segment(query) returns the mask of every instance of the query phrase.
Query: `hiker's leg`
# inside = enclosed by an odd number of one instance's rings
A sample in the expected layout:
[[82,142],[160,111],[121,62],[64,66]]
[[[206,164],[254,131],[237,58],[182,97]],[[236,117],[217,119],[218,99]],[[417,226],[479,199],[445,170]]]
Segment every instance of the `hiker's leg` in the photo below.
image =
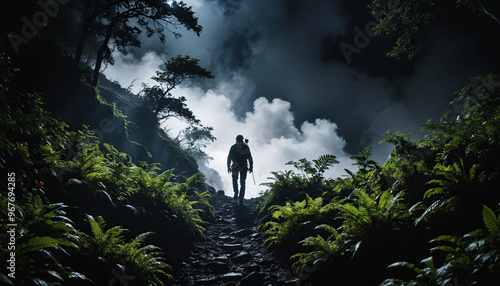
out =
[[240,189],[239,200],[241,204],[245,195],[246,184],[247,170],[246,168],[242,168],[241,172],[240,173]]
[[239,170],[232,170],[232,182],[234,194],[234,198],[237,199],[238,197],[238,176]]

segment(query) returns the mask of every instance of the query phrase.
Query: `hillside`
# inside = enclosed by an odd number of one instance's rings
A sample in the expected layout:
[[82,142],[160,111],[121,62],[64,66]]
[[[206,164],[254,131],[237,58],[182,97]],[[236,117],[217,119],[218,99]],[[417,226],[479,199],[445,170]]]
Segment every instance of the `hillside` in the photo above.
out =
[[88,71],[74,67],[71,57],[65,56],[63,51],[51,42],[41,44],[32,50],[27,48],[21,55],[13,59],[13,65],[20,69],[14,80],[21,84],[27,82],[26,91],[40,93],[44,102],[44,108],[56,117],[68,124],[71,130],[78,130],[85,124],[90,130],[94,130],[101,142],[109,143],[121,151],[130,155],[134,162],[145,161],[149,163],[160,163],[163,171],[174,167],[190,176],[197,172],[198,167],[194,159],[173,143],[159,126],[158,120],[146,107],[141,105],[140,100],[121,90],[101,76],[103,84],[96,89],[85,83]]
[[[2,250],[0,256],[6,261],[11,258],[9,272],[1,272],[0,281],[10,285],[47,285],[57,283],[76,285],[104,285],[126,273],[134,276],[136,285],[153,284],[167,284],[172,274],[171,265],[186,256],[194,238],[203,234],[205,222],[213,218],[213,209],[210,202],[213,188],[207,185],[194,159],[171,140],[160,127],[157,117],[135,97],[103,78],[97,87],[90,85],[91,73],[90,66],[75,64],[73,58],[52,35],[50,26],[43,36],[34,38],[15,53],[7,40],[0,47],[0,87],[1,91],[0,166],[3,173],[1,198],[2,206],[2,233],[11,230],[10,247],[8,236],[1,236]],[[3,23],[0,32],[3,39],[9,38],[6,31],[12,31],[16,27]]]
[[[185,256],[191,243],[189,239],[203,234],[203,220],[209,220],[214,215],[209,201],[214,189],[206,184],[193,159],[177,146],[161,131],[154,115],[148,110],[104,87],[96,90],[82,81],[87,71],[75,67],[59,48],[49,42],[12,59],[2,53],[1,81],[2,110],[0,166],[6,175],[1,178],[7,192],[2,191],[2,220],[9,218],[14,228],[15,244],[8,248],[3,248],[1,256],[17,255],[10,274],[1,274],[1,280],[9,284],[15,282],[20,284],[63,282],[73,285],[105,284],[116,276],[116,271],[126,271],[137,277],[136,283],[165,283],[170,276],[169,265]],[[123,106],[128,106],[129,114],[124,114]],[[7,237],[2,237],[2,245],[7,245]],[[7,231],[7,224],[3,223],[2,228]]]

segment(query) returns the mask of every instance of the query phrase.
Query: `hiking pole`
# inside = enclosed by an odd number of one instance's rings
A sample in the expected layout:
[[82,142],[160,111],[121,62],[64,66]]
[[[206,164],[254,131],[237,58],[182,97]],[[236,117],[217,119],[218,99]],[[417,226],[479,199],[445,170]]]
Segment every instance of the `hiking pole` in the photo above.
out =
[[[252,169],[252,173],[251,171],[252,174],[254,185],[256,185],[254,174]],[[248,144],[249,140],[250,139],[245,139],[245,144]]]

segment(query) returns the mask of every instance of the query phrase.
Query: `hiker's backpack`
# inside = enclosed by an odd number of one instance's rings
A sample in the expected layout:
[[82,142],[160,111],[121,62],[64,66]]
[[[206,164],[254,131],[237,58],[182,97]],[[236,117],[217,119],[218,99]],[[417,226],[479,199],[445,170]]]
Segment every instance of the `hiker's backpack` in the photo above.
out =
[[242,142],[239,142],[234,145],[233,146],[234,150],[233,148],[232,160],[241,164],[242,164],[246,165],[246,161],[249,156],[250,152],[249,146],[246,144]]

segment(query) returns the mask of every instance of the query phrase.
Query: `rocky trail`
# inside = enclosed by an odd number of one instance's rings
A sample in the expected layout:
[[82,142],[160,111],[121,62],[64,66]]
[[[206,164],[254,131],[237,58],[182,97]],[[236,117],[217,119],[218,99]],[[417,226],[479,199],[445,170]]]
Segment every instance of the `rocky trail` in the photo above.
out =
[[236,200],[226,196],[223,192],[219,192],[214,201],[216,216],[214,221],[206,226],[206,235],[194,243],[194,247],[189,257],[176,268],[175,285],[222,285],[226,286],[233,285],[267,285],[271,286],[284,285],[301,285],[301,281],[288,270],[282,267],[277,260],[268,252],[263,244],[263,237],[257,230],[259,222],[256,207],[257,201],[253,199],[245,200],[243,206],[238,205]]

